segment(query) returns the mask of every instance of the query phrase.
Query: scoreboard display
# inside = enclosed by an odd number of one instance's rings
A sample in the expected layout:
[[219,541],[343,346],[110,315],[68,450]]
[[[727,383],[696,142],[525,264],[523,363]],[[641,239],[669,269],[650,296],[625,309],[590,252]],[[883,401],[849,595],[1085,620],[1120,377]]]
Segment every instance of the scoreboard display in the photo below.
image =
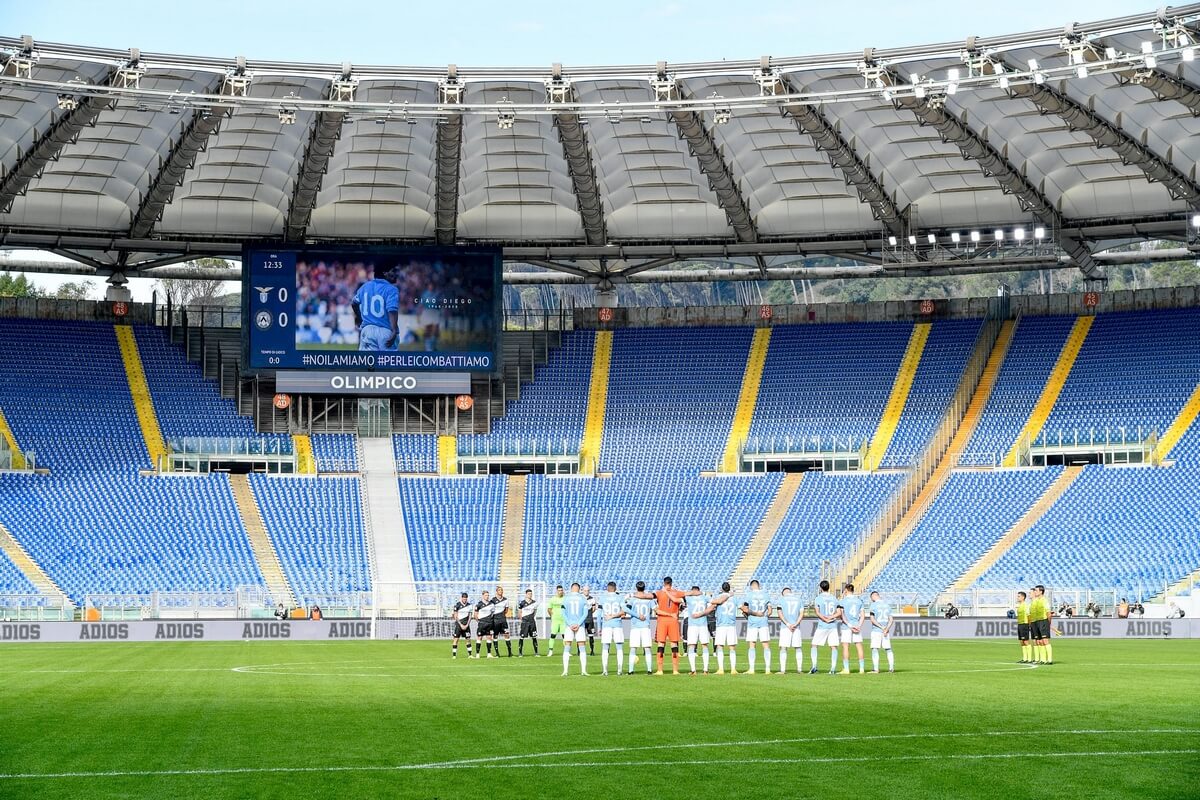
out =
[[250,370],[321,370],[495,372],[502,314],[501,253],[497,248],[425,248],[256,245],[243,248],[243,343]]

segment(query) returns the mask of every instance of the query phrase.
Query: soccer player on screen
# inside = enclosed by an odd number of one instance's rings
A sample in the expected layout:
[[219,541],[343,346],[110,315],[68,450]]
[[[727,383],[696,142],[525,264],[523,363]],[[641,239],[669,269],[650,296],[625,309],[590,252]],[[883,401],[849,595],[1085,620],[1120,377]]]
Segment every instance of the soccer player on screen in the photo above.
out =
[[397,272],[394,268],[385,273],[384,278],[376,277],[359,287],[351,304],[356,325],[359,329],[359,351],[386,351],[396,348],[399,335],[399,313],[400,298],[399,291],[393,282]]
[[771,674],[770,632],[768,622],[771,609],[770,596],[762,590],[759,581],[753,579],[743,600],[742,609],[747,621],[745,638],[748,644],[749,669],[746,674],[755,674],[757,652],[754,645],[758,642],[764,654],[764,674]]
[[841,674],[850,674],[849,646],[853,642],[857,648],[859,674],[865,674],[865,664],[863,646],[862,629],[864,621],[864,604],[861,596],[856,594],[853,584],[847,583],[844,588],[843,594],[839,603],[842,619],[840,630],[840,637],[843,660]]
[[[646,666],[646,671],[648,675],[652,673],[652,663],[651,622],[654,606],[651,600],[631,595],[626,604],[626,608],[630,622],[630,656],[628,668],[628,674],[633,674],[637,661],[639,648],[643,649]],[[644,593],[646,587],[644,581],[638,581],[635,586],[638,593]]]
[[563,619],[566,629],[564,635],[563,672],[564,677],[568,675],[572,643],[577,644],[581,667],[581,674],[587,677],[587,652],[584,646],[587,638],[584,627],[588,606],[587,599],[580,591],[579,583],[572,583],[570,592],[563,597],[562,608]]
[[699,590],[680,591],[673,588],[673,583],[671,577],[664,577],[662,588],[651,593],[637,592],[632,596],[641,599],[648,599],[656,601],[657,624],[655,637],[657,645],[657,664],[656,675],[662,675],[665,650],[667,644],[671,644],[673,673],[678,675],[679,646],[681,638],[678,613],[684,597],[699,595]]
[[625,605],[625,598],[617,592],[616,582],[610,581],[607,585],[607,591],[599,596],[599,604],[601,631],[601,659],[603,676],[608,676],[609,644],[614,645],[616,653],[616,675],[623,673],[624,662],[624,634],[623,619],[628,617]]
[[890,633],[893,623],[892,610],[890,604],[882,600],[878,591],[872,591],[870,595],[871,602],[869,607],[871,624],[871,635],[870,642],[873,670],[875,674],[879,674],[879,648],[885,649],[887,656],[889,674],[894,672],[894,658],[890,638]]
[[794,649],[797,671],[803,673],[802,637],[800,626],[804,613],[804,601],[799,595],[793,594],[791,588],[784,588],[778,606],[778,615],[780,620],[779,639],[779,674],[785,673],[788,659],[788,649]]
[[538,656],[538,646],[536,614],[538,606],[531,589],[526,589],[524,597],[517,606],[520,617],[518,656],[522,658],[526,638],[532,638],[534,656]]
[[563,618],[564,587],[558,584],[555,595],[547,601],[547,606],[550,613],[550,625],[548,657],[553,657],[554,651],[554,639],[556,635],[561,638],[564,634],[566,629]]
[[822,579],[819,584],[820,592],[814,600],[814,607],[818,620],[810,650],[810,658],[812,666],[808,674],[816,674],[818,670],[819,647],[829,645],[831,655],[831,666],[829,674],[836,674],[838,661],[838,647],[839,643],[838,626],[840,615],[837,599],[829,592],[830,582]]

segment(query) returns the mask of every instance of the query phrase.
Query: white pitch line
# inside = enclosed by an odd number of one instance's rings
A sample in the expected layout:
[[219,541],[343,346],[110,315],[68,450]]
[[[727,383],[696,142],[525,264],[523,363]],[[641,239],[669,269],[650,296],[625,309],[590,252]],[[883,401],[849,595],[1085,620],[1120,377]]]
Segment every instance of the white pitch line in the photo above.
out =
[[134,777],[208,776],[259,774],[349,773],[356,772],[395,772],[466,768],[501,769],[542,768],[588,768],[622,766],[643,766],[664,767],[698,765],[725,765],[900,762],[909,761],[973,761],[993,759],[1115,757],[1180,755],[1200,753],[1200,749],[1167,749],[1163,750],[1144,750],[1008,753],[954,754],[896,756],[764,758],[752,759],[699,759],[670,761],[652,760],[639,761],[545,762],[475,764],[430,764],[290,767],[256,767],[176,770],[37,773],[16,773],[0,774],[0,780],[28,780],[51,779]]

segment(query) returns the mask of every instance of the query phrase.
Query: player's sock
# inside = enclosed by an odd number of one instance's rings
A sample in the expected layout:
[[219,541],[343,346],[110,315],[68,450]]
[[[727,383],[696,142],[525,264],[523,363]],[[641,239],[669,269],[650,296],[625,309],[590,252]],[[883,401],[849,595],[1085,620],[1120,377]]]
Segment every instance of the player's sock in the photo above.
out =
[[581,669],[581,673],[587,673],[587,663],[588,653],[580,646],[580,651]]
[[609,659],[609,650],[607,646],[603,645],[602,644],[601,657],[602,672],[607,674]]
[[839,661],[839,654],[836,648],[831,648],[831,671],[836,671],[838,667]]
[[764,669],[766,673],[770,673],[771,659],[771,649],[768,645],[764,645]]
[[795,650],[795,658],[798,672],[804,672],[803,661],[803,652],[802,647],[796,647]]
[[894,658],[892,648],[887,648],[886,652],[889,670],[894,669]]
[[679,660],[678,648],[672,647],[672,667],[674,672],[678,672]]
[[588,645],[589,654],[594,655],[594,644],[595,640],[594,636],[589,634],[588,638],[589,642],[589,647]]
[[1035,654],[1035,660],[1042,663],[1045,659],[1044,652],[1044,647],[1040,644],[1034,646]]
[[513,654],[511,644],[511,639],[506,638],[505,641],[507,652],[507,656],[511,658]]
[[737,668],[737,654],[736,645],[729,649],[730,666],[730,670],[736,672]]
[[475,655],[478,656],[480,652],[481,648],[481,641],[476,641],[475,646]]
[[860,673],[865,672],[865,660],[861,656],[858,660],[859,671]]
[[520,638],[518,644],[518,655],[523,656],[524,645],[525,643],[525,638]]
[[1049,663],[1053,663],[1052,644],[1048,641],[1044,648],[1046,656],[1046,661]]
[[751,644],[748,654],[749,666],[749,671],[752,675],[754,673],[756,668],[757,652],[756,648]]
[[623,645],[617,643],[616,648],[616,662],[618,674],[622,672],[624,657]]
[[569,648],[564,648],[563,655],[562,655],[564,674],[569,668],[570,652]]
[[1031,658],[1031,646],[1027,643],[1021,643],[1021,661],[1028,662]]
[[702,662],[703,670],[706,674],[709,670],[710,658],[710,648],[705,647],[703,651]]
[[653,671],[652,652],[651,647],[646,647],[644,650],[646,665],[647,674],[649,674]]
[[536,636],[533,636],[532,639],[533,648],[535,656],[538,655],[538,640]]
[[817,645],[813,644],[810,648],[810,658],[813,668],[817,668],[818,666],[819,649]]
[[690,671],[694,673],[696,670],[696,654],[694,646],[689,646],[687,653],[688,662],[689,662]]
[[874,648],[871,651],[871,656],[872,660],[873,670],[877,672],[879,668],[879,656],[878,649]]
[[785,673],[787,665],[787,649],[781,646],[779,656],[779,665],[778,672]]

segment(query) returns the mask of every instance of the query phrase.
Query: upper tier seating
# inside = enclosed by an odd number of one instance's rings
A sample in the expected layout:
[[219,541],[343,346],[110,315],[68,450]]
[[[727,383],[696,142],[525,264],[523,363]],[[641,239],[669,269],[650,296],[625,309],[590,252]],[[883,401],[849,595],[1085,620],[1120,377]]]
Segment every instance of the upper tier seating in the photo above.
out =
[[476,478],[399,478],[400,497],[413,565],[415,581],[491,581],[497,577],[499,552],[503,523],[506,476],[488,476]]
[[353,472],[358,470],[356,443],[356,436],[351,433],[321,433],[310,436],[314,456],[318,472]]
[[399,434],[392,437],[397,471],[401,473],[436,473],[438,469],[438,446],[437,437],[433,435],[409,434]]

